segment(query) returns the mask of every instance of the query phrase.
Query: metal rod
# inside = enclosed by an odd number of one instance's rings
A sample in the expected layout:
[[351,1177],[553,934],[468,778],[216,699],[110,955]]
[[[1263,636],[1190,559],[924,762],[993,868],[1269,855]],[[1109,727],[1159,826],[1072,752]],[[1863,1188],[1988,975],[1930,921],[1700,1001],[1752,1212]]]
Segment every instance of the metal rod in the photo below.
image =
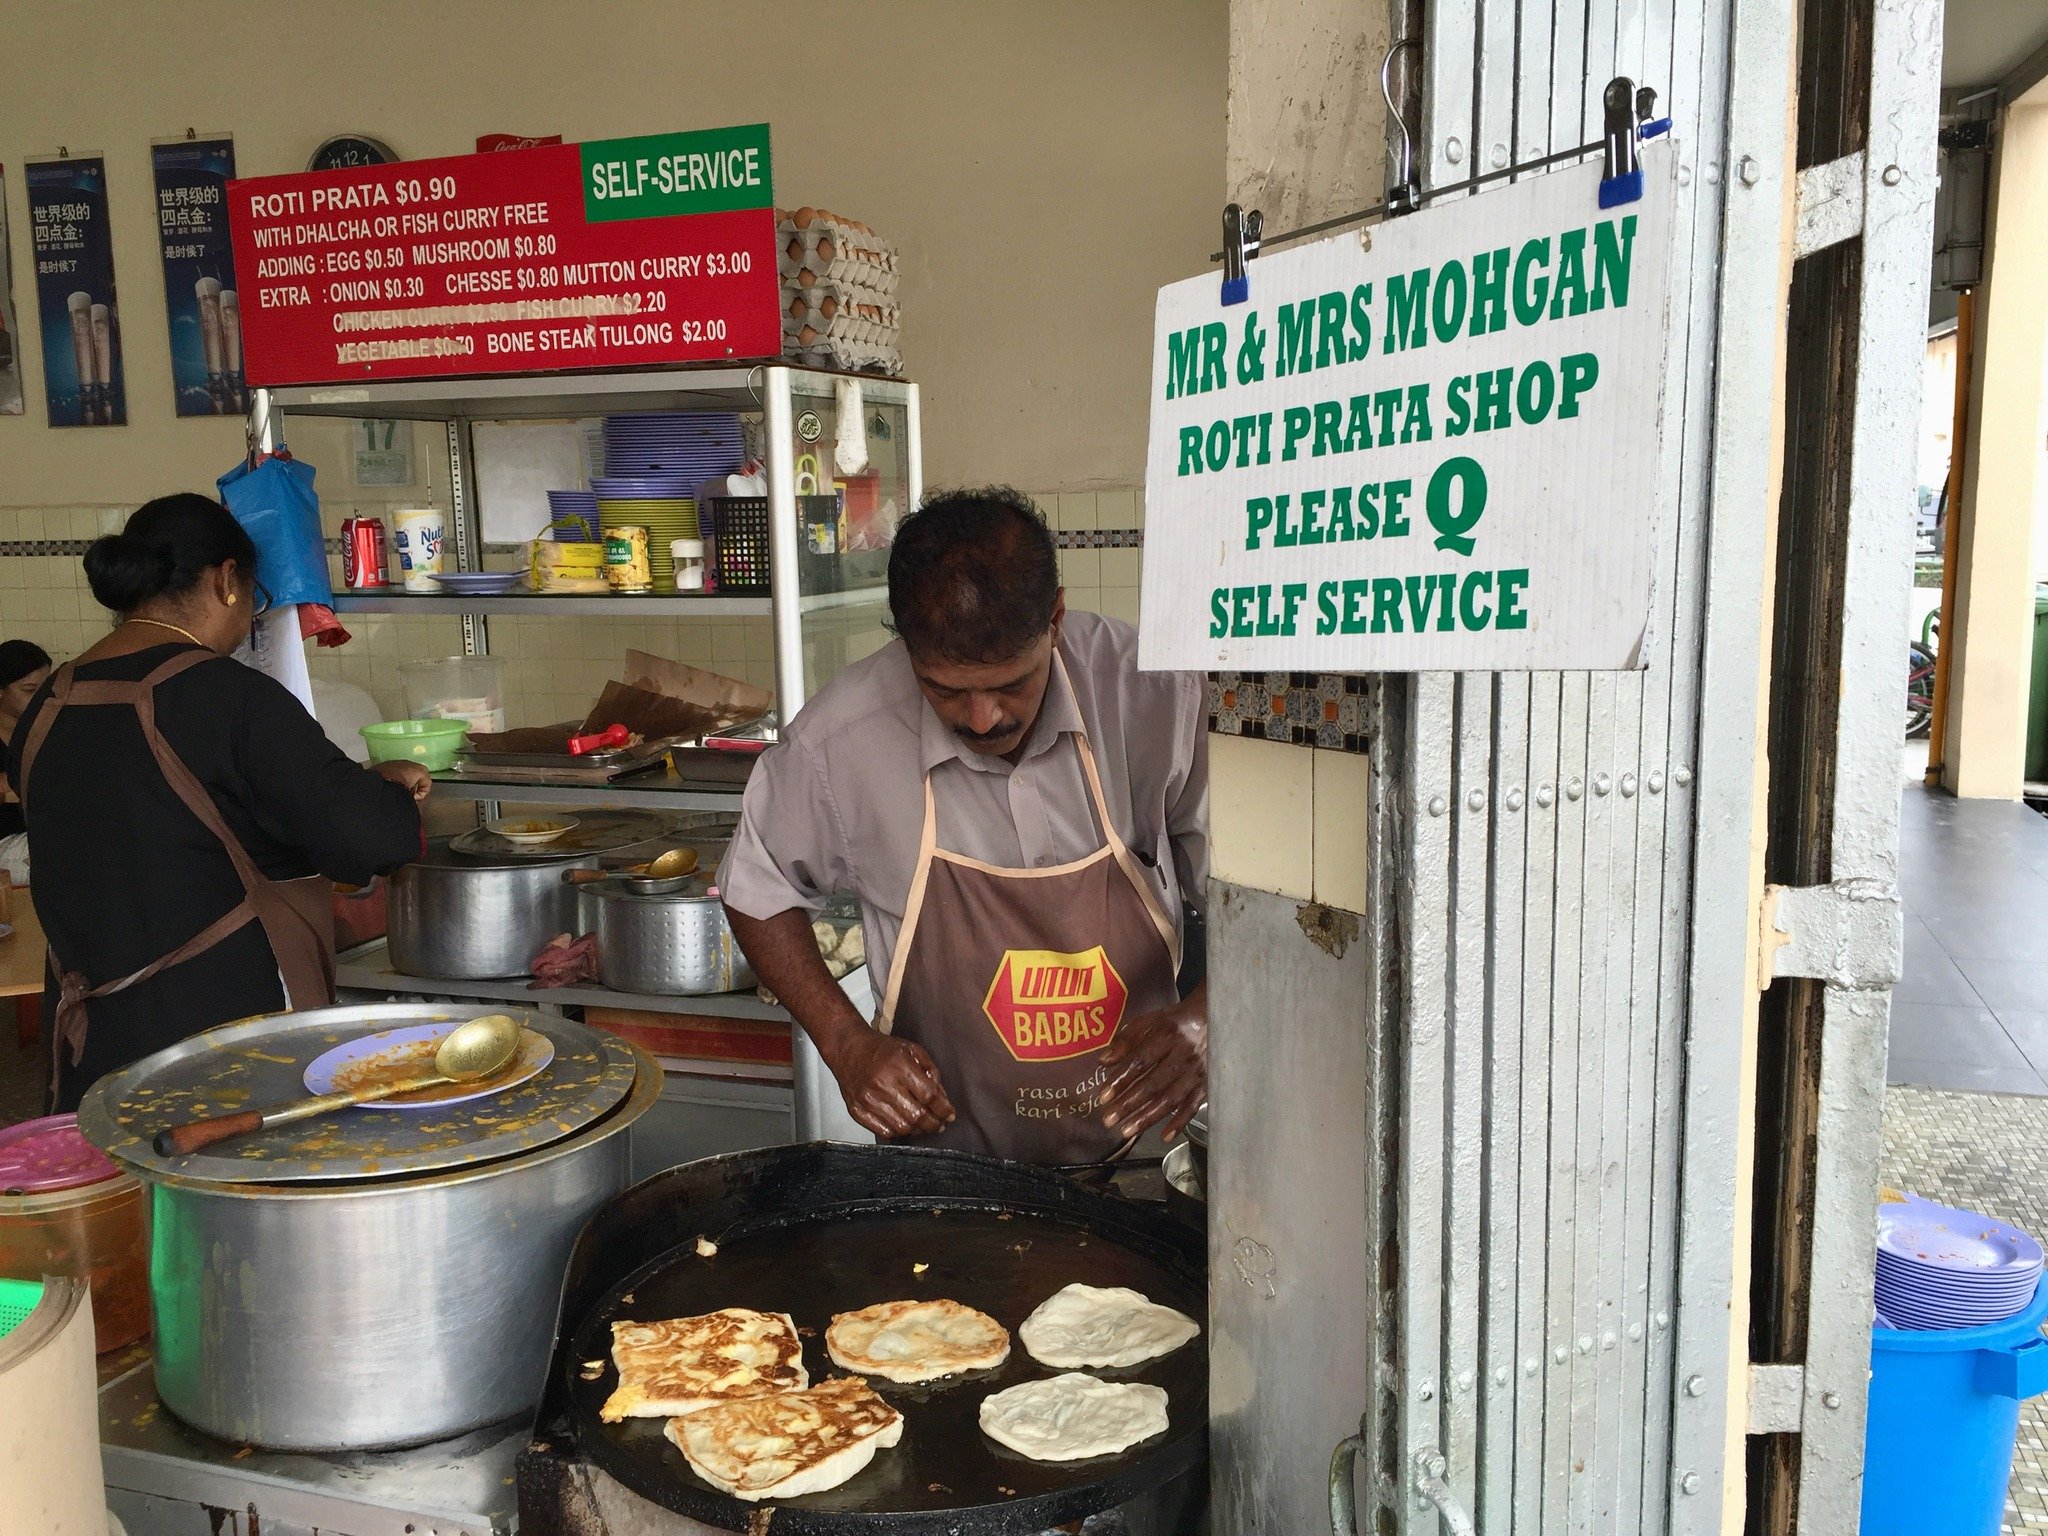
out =
[[[1467,191],[1526,172],[1542,169],[1604,151],[1603,140],[1584,144],[1494,170],[1459,182],[1423,189],[1419,195],[1423,205],[1454,193]],[[1382,216],[1388,211],[1388,203],[1384,200],[1365,209],[1337,216],[1279,234],[1264,235],[1261,242],[1262,251],[1279,244],[1334,230]],[[1211,254],[1209,260],[1213,263],[1224,261],[1224,253],[1220,250]]]
[[1941,636],[1935,658],[1927,767],[1923,781],[1927,787],[1939,787],[1945,767],[1947,702],[1952,632],[1951,620],[1956,586],[1962,501],[1961,497],[1973,346],[1973,290],[1965,287],[1958,296],[1951,446],[1946,488],[1947,514],[1943,531],[1943,570],[1938,622]]

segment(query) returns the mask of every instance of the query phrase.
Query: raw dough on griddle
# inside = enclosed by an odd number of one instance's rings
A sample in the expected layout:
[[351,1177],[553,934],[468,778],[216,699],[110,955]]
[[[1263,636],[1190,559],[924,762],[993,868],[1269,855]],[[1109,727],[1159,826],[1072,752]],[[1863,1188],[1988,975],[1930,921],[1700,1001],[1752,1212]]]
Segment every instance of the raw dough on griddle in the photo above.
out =
[[664,1431],[699,1477],[724,1492],[745,1501],[794,1497],[838,1487],[865,1469],[877,1450],[899,1443],[904,1417],[857,1378],[836,1378],[814,1388],[730,1402],[670,1420]]
[[999,1443],[1034,1460],[1068,1461],[1118,1453],[1165,1431],[1168,1426],[1168,1394],[1161,1388],[1145,1383],[1109,1383],[1081,1372],[1071,1372],[1048,1379],[1029,1381],[991,1395],[980,1405],[979,1422],[984,1432]]
[[1152,1302],[1135,1289],[1070,1284],[1039,1306],[1020,1327],[1017,1334],[1031,1357],[1055,1369],[1127,1367],[1170,1353],[1198,1335],[1200,1326],[1185,1314]]
[[618,1422],[629,1417],[663,1417],[686,1414],[722,1402],[805,1388],[809,1379],[802,1360],[802,1342],[789,1315],[729,1308],[697,1317],[612,1324],[613,1360],[619,1372],[619,1383],[599,1412],[604,1422]]
[[988,1315],[949,1299],[891,1301],[835,1316],[825,1338],[830,1358],[843,1369],[900,1383],[918,1383],[1001,1365],[1011,1352],[1009,1332]]

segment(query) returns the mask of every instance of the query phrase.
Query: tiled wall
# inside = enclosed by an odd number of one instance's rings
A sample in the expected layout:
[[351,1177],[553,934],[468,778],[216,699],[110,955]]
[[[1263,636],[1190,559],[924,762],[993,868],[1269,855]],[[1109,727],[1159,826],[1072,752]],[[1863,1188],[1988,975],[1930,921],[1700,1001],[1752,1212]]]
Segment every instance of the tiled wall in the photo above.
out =
[[[487,621],[490,653],[504,661],[508,724],[529,725],[583,716],[630,648],[645,650],[773,689],[773,629],[766,619],[571,618],[495,617]],[[76,655],[104,633],[109,620],[86,586],[80,556],[86,541],[119,527],[130,508],[61,507],[0,509],[0,636],[34,639],[60,660]],[[1069,605],[1137,622],[1142,496],[1130,490],[1032,493],[1062,540],[1061,564]],[[353,637],[348,646],[308,651],[314,677],[350,683],[369,691],[388,718],[405,713],[401,669],[404,662],[460,655],[461,625],[457,618],[351,615],[345,619]],[[445,506],[444,463],[424,429],[414,447],[422,482],[403,488],[354,488],[341,473],[322,472],[323,515],[331,540],[351,511],[375,516],[432,495]],[[842,639],[848,657],[865,654],[887,638],[873,627]],[[315,464],[342,464],[344,444],[313,442],[300,449]],[[49,551],[51,541],[65,541],[65,553],[8,553],[22,544]],[[513,557],[493,551],[489,565],[505,566]],[[330,574],[340,583],[338,556]]]

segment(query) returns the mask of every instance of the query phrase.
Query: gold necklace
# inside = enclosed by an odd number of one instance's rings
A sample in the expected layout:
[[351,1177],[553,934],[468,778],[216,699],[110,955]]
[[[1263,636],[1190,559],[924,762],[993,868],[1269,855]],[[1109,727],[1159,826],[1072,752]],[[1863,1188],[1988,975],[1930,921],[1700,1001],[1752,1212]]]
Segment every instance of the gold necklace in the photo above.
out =
[[148,625],[176,633],[196,645],[207,648],[204,642],[188,630],[174,624],[145,617],[132,617],[124,621],[128,623]]

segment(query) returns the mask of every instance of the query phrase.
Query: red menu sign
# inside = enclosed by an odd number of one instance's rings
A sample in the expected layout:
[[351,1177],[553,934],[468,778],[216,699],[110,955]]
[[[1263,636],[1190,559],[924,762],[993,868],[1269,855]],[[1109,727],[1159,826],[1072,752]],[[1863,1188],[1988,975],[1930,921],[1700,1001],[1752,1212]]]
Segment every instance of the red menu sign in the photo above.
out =
[[509,151],[231,182],[228,194],[248,383],[259,386],[642,366],[777,355],[782,338],[767,125],[740,128]]

